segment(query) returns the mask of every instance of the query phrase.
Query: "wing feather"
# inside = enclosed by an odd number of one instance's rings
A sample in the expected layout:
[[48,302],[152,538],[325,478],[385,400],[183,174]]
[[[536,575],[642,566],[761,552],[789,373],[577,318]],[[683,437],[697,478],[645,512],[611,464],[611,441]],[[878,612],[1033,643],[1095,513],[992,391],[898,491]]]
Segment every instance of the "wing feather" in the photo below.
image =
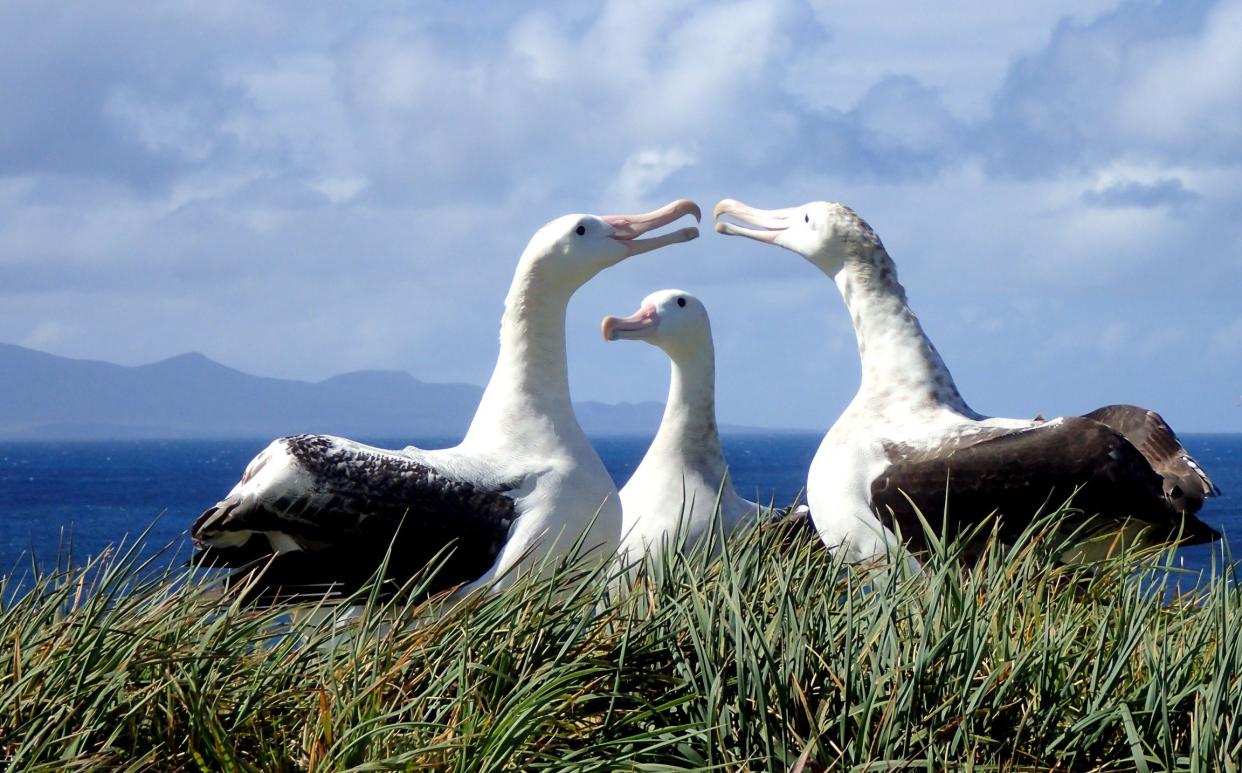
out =
[[448,548],[451,552],[432,590],[474,580],[493,564],[517,515],[516,504],[508,493],[518,488],[520,481],[472,480],[448,472],[410,454],[376,448],[330,436],[306,435],[278,439],[253,460],[233,492],[195,520],[191,533],[204,563],[250,569],[259,563],[267,564],[260,594],[324,586],[345,593],[366,581],[389,555],[389,579],[403,582]]
[[1206,498],[1219,495],[1219,490],[1198,463],[1184,447],[1169,424],[1156,412],[1133,405],[1109,405],[1088,413],[1084,417],[1102,423],[1124,437],[1140,451],[1163,480],[1163,489],[1173,506],[1183,512],[1194,513],[1198,511]]
[[1086,515],[1103,517],[1107,521],[1142,520],[1170,537],[1184,527],[1188,543],[1209,541],[1219,535],[1192,515],[1175,510],[1164,496],[1162,480],[1141,453],[1125,438],[1095,420],[1071,416],[1020,430],[986,433],[971,442],[954,441],[941,449],[918,451],[893,444],[887,447],[891,465],[871,483],[872,505],[881,521],[891,529],[899,528],[906,539],[921,550],[923,530],[914,511],[916,506],[933,527],[941,524],[950,538],[969,530],[994,513],[999,513],[1002,539],[1014,537],[1037,512],[1057,506],[1073,496],[1074,507]]

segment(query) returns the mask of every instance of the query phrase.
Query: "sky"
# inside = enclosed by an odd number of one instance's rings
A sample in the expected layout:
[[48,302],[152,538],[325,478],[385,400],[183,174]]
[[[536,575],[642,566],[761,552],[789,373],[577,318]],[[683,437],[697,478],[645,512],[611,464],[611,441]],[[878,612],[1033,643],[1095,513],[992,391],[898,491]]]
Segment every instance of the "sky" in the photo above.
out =
[[[495,359],[499,316],[515,261],[537,227],[563,213],[631,213],[690,196],[708,212],[720,197],[776,208],[822,199],[848,203],[882,235],[916,311],[974,409],[995,416],[1078,414],[1111,402],[1153,407],[1183,432],[1242,430],[1242,0],[1162,2],[1101,0],[1027,2],[653,1],[502,3],[99,2],[71,4],[10,0],[0,5],[0,276],[0,340],[68,356],[139,365],[194,350],[249,373],[314,380],[356,369],[403,369],[424,380],[486,383]],[[859,384],[857,353],[848,317],[832,282],[795,254],[714,234],[706,221],[698,241],[637,257],[601,274],[574,297],[567,320],[574,398],[613,402],[663,399],[668,379],[665,356],[643,343],[601,341],[600,317],[631,313],[651,291],[674,286],[700,296],[711,314],[717,349],[719,420],[743,425],[823,429],[839,415]]]

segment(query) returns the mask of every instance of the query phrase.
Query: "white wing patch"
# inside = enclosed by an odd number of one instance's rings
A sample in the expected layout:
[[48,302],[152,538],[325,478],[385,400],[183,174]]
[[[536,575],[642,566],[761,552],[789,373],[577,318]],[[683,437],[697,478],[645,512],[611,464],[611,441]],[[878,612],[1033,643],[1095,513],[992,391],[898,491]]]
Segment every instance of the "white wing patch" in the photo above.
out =
[[1202,479],[1208,490],[1208,496],[1220,496],[1220,490],[1195,460],[1188,455],[1181,455],[1180,459]]

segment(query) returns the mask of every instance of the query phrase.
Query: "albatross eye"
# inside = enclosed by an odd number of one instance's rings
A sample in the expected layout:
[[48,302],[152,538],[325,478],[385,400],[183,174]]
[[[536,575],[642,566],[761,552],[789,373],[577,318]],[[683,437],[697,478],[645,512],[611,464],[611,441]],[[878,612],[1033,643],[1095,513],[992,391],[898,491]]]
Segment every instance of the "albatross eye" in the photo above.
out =
[[679,307],[685,307],[686,305],[686,299],[683,297],[678,297],[677,299],[677,303]]
[[577,235],[581,235],[585,234],[585,226],[580,224],[575,230]]
[[804,214],[804,222],[809,224],[809,214]]

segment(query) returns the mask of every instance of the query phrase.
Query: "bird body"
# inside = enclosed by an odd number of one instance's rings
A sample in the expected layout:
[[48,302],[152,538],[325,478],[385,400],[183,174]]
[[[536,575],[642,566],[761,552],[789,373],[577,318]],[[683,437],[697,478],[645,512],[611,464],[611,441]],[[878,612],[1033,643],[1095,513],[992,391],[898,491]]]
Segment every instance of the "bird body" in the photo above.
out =
[[1203,542],[1220,536],[1194,515],[1215,488],[1158,415],[1132,406],[1112,406],[1082,417],[1063,417],[1047,421],[987,417],[969,408],[945,364],[909,306],[894,263],[876,234],[855,212],[837,203],[818,202],[783,210],[761,210],[727,199],[716,206],[717,217],[727,214],[753,228],[718,222],[717,230],[792,249],[833,279],[848,309],[857,339],[862,374],[858,392],[822,441],[808,473],[808,501],[818,532],[827,546],[859,562],[922,546],[922,528],[917,513],[949,537],[968,531],[999,512],[1003,537],[1019,532],[1038,512],[1051,509],[1071,498],[1084,515],[1097,516],[1091,531],[1146,531],[1148,538]]
[[464,592],[485,585],[503,585],[520,568],[542,566],[576,548],[604,557],[613,554],[621,534],[621,510],[614,483],[577,422],[570,399],[565,344],[565,309],[573,292],[601,270],[627,257],[698,236],[693,227],[641,240],[637,236],[699,210],[683,199],[641,216],[569,215],[554,220],[535,233],[519,261],[502,316],[498,362],[467,433],[459,446],[438,450],[383,450],[340,438],[313,435],[279,439],[253,460],[232,493],[198,518],[191,531],[204,561],[248,571],[263,568],[250,595],[259,600],[348,593],[362,585],[387,560],[387,579],[398,585],[437,559],[445,562],[430,590],[461,586]]
[[669,391],[661,424],[646,454],[620,493],[624,521],[621,554],[630,561],[663,546],[692,548],[710,537],[716,527],[724,536],[745,522],[758,520],[765,511],[761,506],[738,495],[731,480],[719,436],[715,410],[715,358],[709,318],[701,301],[686,291],[671,289],[653,293],[643,300],[638,311],[628,317],[605,317],[601,325],[606,340],[626,339],[643,340],[663,350],[670,358],[671,370]]

